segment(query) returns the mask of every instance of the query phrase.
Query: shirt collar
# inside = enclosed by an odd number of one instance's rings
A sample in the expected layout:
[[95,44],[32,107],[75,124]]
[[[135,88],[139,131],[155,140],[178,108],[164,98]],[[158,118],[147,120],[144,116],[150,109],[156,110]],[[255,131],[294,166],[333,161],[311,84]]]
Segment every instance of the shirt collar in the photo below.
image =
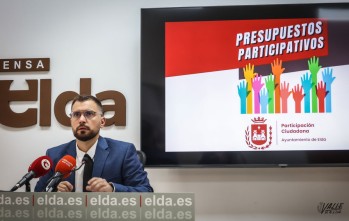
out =
[[77,153],[76,157],[79,162],[81,162],[85,154],[87,154],[92,158],[90,159],[94,159],[94,157],[98,140],[96,140],[96,141],[86,153],[82,151],[78,148],[77,143],[76,146],[76,153]]

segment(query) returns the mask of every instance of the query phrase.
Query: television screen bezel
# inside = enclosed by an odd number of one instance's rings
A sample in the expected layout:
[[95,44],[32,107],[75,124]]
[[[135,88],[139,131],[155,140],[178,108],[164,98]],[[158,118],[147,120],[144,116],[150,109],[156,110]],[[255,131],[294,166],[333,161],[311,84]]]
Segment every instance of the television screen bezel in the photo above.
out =
[[165,73],[165,22],[192,21],[235,20],[264,19],[301,18],[318,18],[318,9],[344,9],[349,10],[349,3],[321,3],[317,4],[294,4],[260,5],[222,6],[192,7],[164,8],[147,8],[141,9],[141,149],[146,155],[146,167],[280,167],[329,166],[349,166],[349,150],[280,151],[262,151],[186,152],[165,152]]

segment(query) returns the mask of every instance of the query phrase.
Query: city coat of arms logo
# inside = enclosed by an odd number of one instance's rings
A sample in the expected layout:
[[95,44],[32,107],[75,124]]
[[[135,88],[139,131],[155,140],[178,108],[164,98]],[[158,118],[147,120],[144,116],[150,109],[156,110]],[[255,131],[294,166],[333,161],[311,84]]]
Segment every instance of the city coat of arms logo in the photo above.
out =
[[269,147],[272,143],[272,127],[267,125],[266,123],[265,123],[267,119],[265,119],[262,117],[256,117],[250,120],[254,123],[249,127],[249,125],[245,131],[245,141],[249,148],[257,150],[263,150]]

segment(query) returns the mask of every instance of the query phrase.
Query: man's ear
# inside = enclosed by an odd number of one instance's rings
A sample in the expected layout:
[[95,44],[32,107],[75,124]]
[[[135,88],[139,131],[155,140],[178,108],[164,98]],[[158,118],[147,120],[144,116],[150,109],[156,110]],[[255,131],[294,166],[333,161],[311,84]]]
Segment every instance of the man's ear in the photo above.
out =
[[101,117],[101,123],[100,128],[103,128],[104,127],[106,122],[106,118],[104,117],[105,116]]

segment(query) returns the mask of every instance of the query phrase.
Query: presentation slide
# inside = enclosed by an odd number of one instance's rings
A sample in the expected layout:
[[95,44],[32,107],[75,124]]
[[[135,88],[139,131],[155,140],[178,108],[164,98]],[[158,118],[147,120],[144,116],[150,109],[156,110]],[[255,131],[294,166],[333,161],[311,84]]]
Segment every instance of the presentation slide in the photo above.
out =
[[349,23],[347,19],[336,19],[326,16],[326,12],[320,12],[317,18],[262,19],[234,20],[165,22],[165,152],[240,151],[346,150],[349,150],[349,142],[347,132],[349,106],[348,101],[349,76],[348,43],[347,39]]

